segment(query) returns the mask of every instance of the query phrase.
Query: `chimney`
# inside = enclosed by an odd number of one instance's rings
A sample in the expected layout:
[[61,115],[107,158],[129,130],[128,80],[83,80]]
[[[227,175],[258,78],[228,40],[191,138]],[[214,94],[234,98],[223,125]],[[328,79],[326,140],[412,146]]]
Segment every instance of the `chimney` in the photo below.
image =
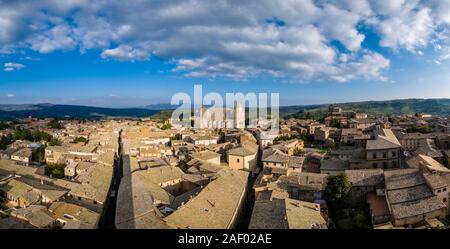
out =
[[315,204],[315,209],[316,211],[320,211],[320,204]]

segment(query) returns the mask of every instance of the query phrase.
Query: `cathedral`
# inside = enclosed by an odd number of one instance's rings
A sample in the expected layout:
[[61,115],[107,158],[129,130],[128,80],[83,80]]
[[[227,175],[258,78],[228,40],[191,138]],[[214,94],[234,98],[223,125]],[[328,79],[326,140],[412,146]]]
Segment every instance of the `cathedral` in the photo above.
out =
[[211,129],[230,128],[237,128],[241,129],[245,128],[245,110],[244,106],[242,102],[237,101],[234,108],[208,108],[202,107],[195,111],[199,112],[195,117],[195,122],[199,124],[196,128],[207,128]]

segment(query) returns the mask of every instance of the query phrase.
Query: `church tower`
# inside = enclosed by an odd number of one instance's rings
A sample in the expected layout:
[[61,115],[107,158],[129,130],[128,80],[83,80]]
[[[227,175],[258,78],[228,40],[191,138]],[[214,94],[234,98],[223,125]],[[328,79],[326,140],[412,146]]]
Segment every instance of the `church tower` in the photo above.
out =
[[243,102],[238,100],[235,104],[235,109],[234,124],[235,128],[244,129],[245,127],[245,111]]

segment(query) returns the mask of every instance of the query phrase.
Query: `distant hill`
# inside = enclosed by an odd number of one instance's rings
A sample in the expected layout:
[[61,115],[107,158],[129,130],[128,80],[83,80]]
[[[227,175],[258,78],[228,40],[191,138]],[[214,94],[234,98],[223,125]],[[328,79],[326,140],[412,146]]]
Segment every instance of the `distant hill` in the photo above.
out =
[[72,105],[56,105],[44,103],[46,104],[26,105],[0,105],[0,120],[12,120],[21,118],[25,118],[30,116],[38,118],[46,118],[50,117],[61,118],[75,118],[92,119],[118,117],[149,117],[159,112],[160,111],[141,108],[108,108],[84,106]]
[[[0,105],[0,120],[12,120],[20,118],[25,118],[30,116],[38,118],[46,118],[50,117],[61,118],[78,118],[91,119],[108,118],[127,117],[138,118],[151,116],[155,118],[166,119],[170,117],[171,111],[177,107],[169,104],[165,104],[151,105],[140,108],[108,108],[84,106],[72,105],[57,105],[46,103],[41,104],[22,104],[18,105],[8,104]],[[359,112],[363,112],[372,115],[406,114],[425,113],[444,116],[450,115],[450,99],[406,99],[402,100],[376,101],[355,102],[314,105],[284,106],[280,107],[280,117],[292,117],[303,118],[307,116],[314,118],[320,118],[326,113],[330,105],[338,106],[344,109]]]
[[377,101],[351,102],[349,103],[341,103],[317,105],[299,106],[288,106],[280,107],[280,115],[283,117],[304,117],[307,115],[315,117],[319,116],[325,113],[330,105],[338,106],[346,110],[353,110],[353,111],[366,113],[370,115],[377,115],[384,114],[382,115],[397,114],[408,114],[425,113],[435,115],[445,116],[450,115],[450,99],[403,99],[401,100]]
[[156,104],[148,105],[144,107],[145,109],[156,110],[173,110],[177,108],[178,108],[179,105],[174,105],[163,103],[161,104]]
[[[343,109],[366,113],[370,115],[408,114],[425,113],[444,116],[446,115],[450,115],[450,99],[402,99],[398,100],[378,101],[351,102],[345,103],[338,103],[314,105],[307,105],[285,106],[280,107],[280,117],[295,117],[304,118],[307,113],[310,117],[319,119],[321,117],[326,114],[330,105],[342,107]],[[146,106],[146,108],[164,111],[164,115],[170,114],[170,110],[177,108],[168,104],[160,104],[158,105],[154,105]]]
[[[181,104],[179,105],[172,105],[168,103],[163,103],[159,104],[153,104],[142,107],[146,109],[157,110],[161,110],[159,111],[166,110],[174,110],[181,106]],[[213,106],[211,105],[204,105],[202,106],[207,108]],[[194,104],[192,102],[191,107],[192,108],[194,108]]]

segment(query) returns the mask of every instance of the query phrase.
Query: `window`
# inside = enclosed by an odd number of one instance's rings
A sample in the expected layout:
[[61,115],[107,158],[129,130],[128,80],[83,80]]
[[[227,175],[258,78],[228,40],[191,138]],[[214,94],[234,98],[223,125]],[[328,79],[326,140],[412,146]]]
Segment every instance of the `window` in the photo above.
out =
[[397,162],[395,161],[392,162],[393,167],[397,167]]
[[386,169],[388,168],[388,166],[387,162],[383,162],[383,168]]
[[377,158],[377,154],[375,153],[373,153],[372,156],[373,159],[376,159]]
[[443,201],[444,203],[447,202],[447,198],[443,198]]
[[237,159],[237,163],[241,162],[239,161],[241,160]]
[[77,197],[79,198],[77,199],[81,201],[81,197]]
[[393,153],[392,151],[392,157],[396,157],[397,155],[398,154],[394,151]]
[[441,192],[440,188],[439,190],[437,190],[438,193],[442,193]]
[[378,166],[378,164],[377,163],[373,163],[373,165],[372,165],[375,170]]
[[383,152],[383,158],[387,158],[387,153],[385,152]]

